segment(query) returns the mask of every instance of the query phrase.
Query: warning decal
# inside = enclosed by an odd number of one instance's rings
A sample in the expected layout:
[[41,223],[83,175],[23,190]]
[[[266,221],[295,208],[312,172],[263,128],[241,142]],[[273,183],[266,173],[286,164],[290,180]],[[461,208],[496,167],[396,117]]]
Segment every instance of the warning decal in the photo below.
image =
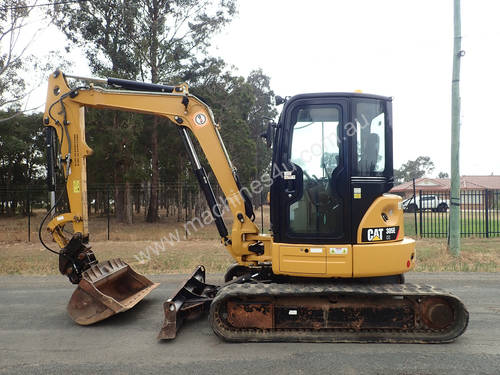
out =
[[74,180],[73,183],[73,192],[76,193],[80,193],[80,181],[78,180]]
[[331,248],[329,249],[329,253],[332,255],[344,255],[348,254],[348,248],[344,247],[342,248]]

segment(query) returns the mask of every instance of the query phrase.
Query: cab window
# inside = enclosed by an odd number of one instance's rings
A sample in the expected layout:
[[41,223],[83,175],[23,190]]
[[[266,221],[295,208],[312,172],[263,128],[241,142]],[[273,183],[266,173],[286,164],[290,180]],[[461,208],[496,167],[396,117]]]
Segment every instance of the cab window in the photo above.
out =
[[354,168],[355,175],[362,176],[375,176],[382,175],[385,169],[385,129],[386,119],[384,102],[379,100],[360,100],[355,102],[354,106],[355,110],[353,121],[356,135],[355,140],[356,145],[355,148]]
[[294,119],[290,161],[302,169],[303,176],[302,183],[303,195],[299,200],[289,206],[289,233],[304,235],[321,234],[336,237],[343,236],[343,203],[337,192],[338,188],[334,179],[334,172],[342,163],[342,134],[338,134],[341,129],[341,106],[333,105],[321,105],[301,106],[294,113]]

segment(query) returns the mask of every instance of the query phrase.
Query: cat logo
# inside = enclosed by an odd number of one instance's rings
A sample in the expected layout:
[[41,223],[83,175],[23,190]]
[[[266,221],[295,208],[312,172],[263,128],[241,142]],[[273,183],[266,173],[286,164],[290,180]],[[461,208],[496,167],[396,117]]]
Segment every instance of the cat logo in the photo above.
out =
[[394,227],[376,228],[363,228],[362,233],[362,242],[367,242],[388,241],[393,241],[398,239],[399,235],[399,226],[392,226]]
[[368,241],[381,241],[383,237],[383,228],[372,228],[367,230],[367,237]]

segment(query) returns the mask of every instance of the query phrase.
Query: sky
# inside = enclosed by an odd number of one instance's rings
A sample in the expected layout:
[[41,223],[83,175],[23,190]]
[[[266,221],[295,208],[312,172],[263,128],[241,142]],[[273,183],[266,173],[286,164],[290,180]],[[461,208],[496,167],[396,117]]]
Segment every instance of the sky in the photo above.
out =
[[[245,76],[254,69],[261,68],[271,79],[271,86],[275,93],[282,96],[313,92],[357,91],[393,97],[394,129],[394,158],[395,168],[422,155],[431,157],[436,166],[432,175],[450,171],[451,91],[453,41],[453,0],[301,0],[239,0],[239,13],[230,25],[213,39],[211,52],[236,67],[238,73]],[[496,110],[499,100],[500,75],[496,68],[500,66],[500,51],[498,44],[500,37],[500,0],[462,0],[462,45],[465,55],[462,59],[461,82],[462,123],[461,136],[461,175],[479,175],[500,174],[500,125]],[[41,35],[33,50],[40,55],[53,46],[65,45],[64,37],[54,27],[50,27]],[[72,74],[89,75],[84,56],[73,49],[70,57]],[[32,98],[34,104],[43,101],[46,89],[42,87]]]

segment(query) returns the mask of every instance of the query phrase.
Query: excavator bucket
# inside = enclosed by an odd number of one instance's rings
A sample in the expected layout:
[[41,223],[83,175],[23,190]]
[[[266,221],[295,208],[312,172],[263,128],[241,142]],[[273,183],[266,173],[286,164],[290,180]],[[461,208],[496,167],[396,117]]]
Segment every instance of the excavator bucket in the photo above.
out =
[[89,325],[98,322],[118,313],[131,309],[133,307],[160,284],[154,283],[145,277],[133,271],[131,267],[120,259],[113,259],[94,265],[82,273],[82,278],[70,300],[67,309],[72,319],[77,323],[81,325]]

